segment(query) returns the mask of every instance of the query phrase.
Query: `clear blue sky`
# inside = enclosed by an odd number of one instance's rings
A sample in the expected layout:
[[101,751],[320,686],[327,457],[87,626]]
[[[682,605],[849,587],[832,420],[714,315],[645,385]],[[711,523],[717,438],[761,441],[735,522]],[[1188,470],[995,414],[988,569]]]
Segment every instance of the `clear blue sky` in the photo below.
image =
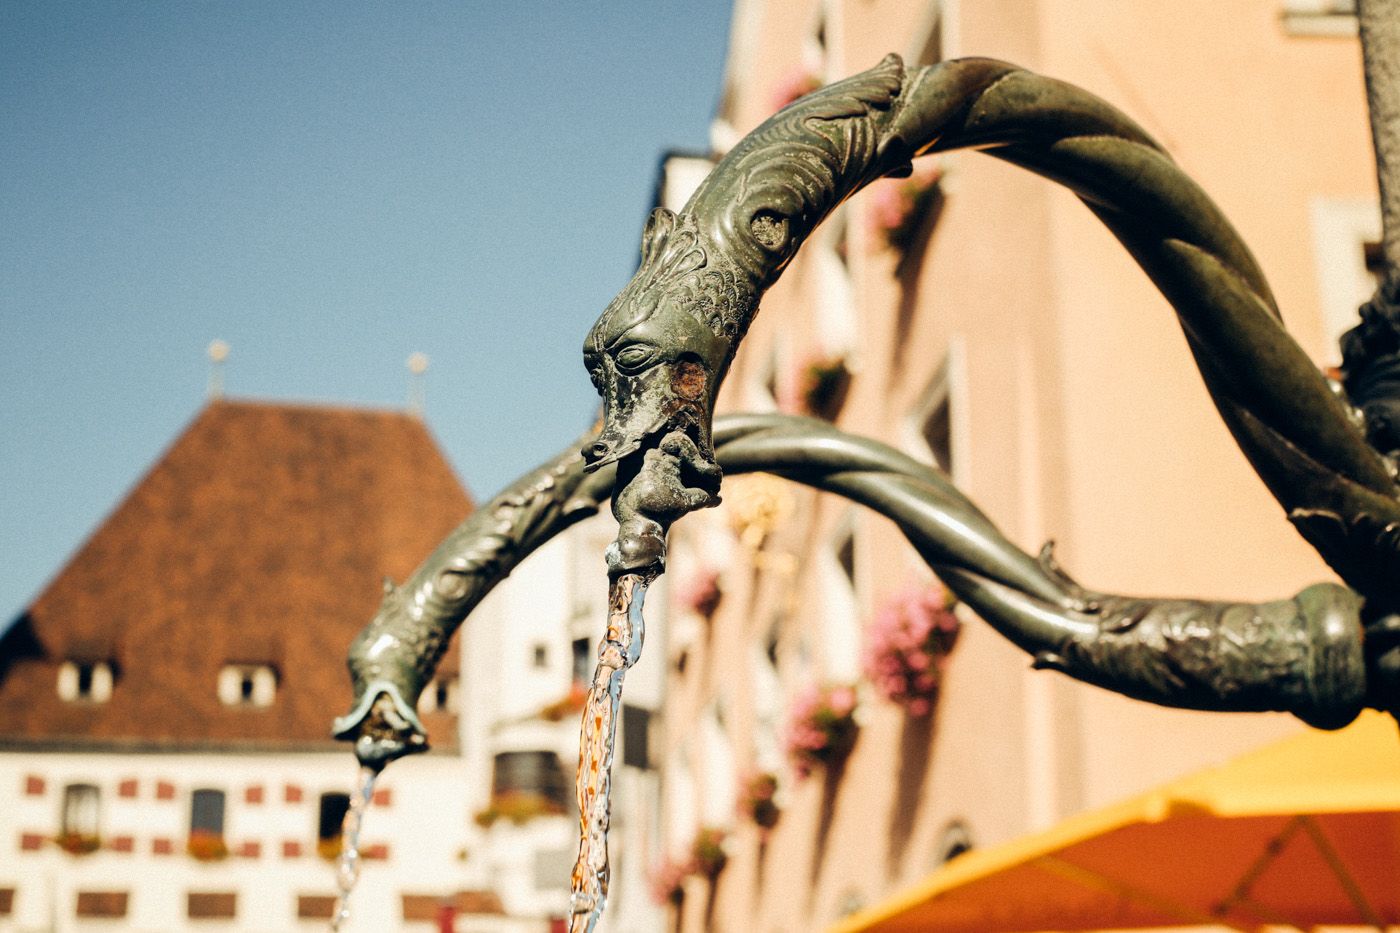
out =
[[721,82],[730,8],[728,0],[689,2],[224,3],[6,0],[0,11],[0,628],[25,606],[204,404],[209,340],[220,337],[232,345],[225,382],[230,396],[401,407],[410,352],[428,352],[427,421],[471,491],[481,499],[556,450],[586,425],[596,401],[579,356],[590,323],[630,275],[659,157],[668,148],[703,150]]

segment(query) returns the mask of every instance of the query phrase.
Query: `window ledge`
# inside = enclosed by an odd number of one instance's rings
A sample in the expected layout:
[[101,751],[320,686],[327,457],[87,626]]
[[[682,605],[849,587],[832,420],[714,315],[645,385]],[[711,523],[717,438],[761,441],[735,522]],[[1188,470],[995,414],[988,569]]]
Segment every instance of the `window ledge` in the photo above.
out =
[[1358,20],[1354,14],[1346,13],[1312,12],[1292,12],[1282,14],[1283,27],[1286,34],[1293,37],[1333,37],[1346,38],[1355,37],[1358,33]]

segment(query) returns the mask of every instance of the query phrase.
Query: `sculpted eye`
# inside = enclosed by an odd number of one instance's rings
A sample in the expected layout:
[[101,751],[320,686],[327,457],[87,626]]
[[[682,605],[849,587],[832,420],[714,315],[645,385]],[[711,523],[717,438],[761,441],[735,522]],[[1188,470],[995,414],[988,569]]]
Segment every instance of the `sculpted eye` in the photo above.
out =
[[656,348],[642,344],[632,344],[619,351],[614,358],[616,364],[619,370],[629,374],[633,374],[648,366],[654,359],[657,353]]
[[584,356],[584,365],[595,388],[601,390],[602,386],[602,366],[597,354],[585,349]]

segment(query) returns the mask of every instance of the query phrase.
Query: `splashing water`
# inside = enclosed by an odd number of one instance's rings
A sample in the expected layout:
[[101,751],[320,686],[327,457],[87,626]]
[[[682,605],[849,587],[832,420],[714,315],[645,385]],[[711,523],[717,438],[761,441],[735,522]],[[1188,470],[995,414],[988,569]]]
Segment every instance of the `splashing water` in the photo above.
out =
[[360,867],[359,838],[364,815],[373,796],[373,788],[378,771],[365,765],[359,770],[356,792],[351,799],[342,824],[341,842],[342,846],[336,870],[336,879],[338,891],[330,929],[338,932],[349,917],[349,899],[359,877]]
[[571,876],[570,933],[592,933],[603,912],[608,891],[609,875],[607,840],[610,818],[611,769],[613,760],[617,720],[625,671],[639,658],[643,646],[644,624],[642,610],[648,580],[639,574],[622,574],[611,584],[607,629],[583,714],[577,782],[577,795],[580,813],[580,841],[578,858]]

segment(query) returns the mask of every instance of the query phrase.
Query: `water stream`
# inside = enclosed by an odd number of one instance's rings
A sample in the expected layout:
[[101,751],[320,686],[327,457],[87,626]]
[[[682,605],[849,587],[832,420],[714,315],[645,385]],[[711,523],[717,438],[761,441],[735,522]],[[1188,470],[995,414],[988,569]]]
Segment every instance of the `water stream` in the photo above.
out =
[[374,783],[378,773],[376,769],[364,765],[359,771],[356,790],[352,796],[342,824],[341,850],[336,870],[336,880],[338,892],[330,927],[332,931],[339,931],[349,917],[349,899],[360,874],[359,840],[364,815],[372,799]]
[[623,681],[627,669],[638,660],[643,646],[644,624],[642,612],[647,579],[638,574],[622,574],[611,584],[606,635],[599,651],[599,658],[583,714],[580,739],[580,756],[577,777],[577,795],[580,814],[580,841],[578,858],[571,876],[570,933],[592,933],[602,915],[608,891],[609,873],[607,838],[610,820],[611,771]]

